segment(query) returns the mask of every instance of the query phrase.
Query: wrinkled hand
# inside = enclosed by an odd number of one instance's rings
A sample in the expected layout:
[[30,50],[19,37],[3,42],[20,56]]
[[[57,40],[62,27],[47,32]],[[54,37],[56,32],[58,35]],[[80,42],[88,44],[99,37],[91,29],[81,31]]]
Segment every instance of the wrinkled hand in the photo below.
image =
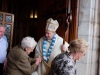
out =
[[4,62],[3,71],[5,72],[6,71],[7,59],[5,59]]
[[40,56],[36,58],[36,60],[35,64],[39,65],[42,59]]

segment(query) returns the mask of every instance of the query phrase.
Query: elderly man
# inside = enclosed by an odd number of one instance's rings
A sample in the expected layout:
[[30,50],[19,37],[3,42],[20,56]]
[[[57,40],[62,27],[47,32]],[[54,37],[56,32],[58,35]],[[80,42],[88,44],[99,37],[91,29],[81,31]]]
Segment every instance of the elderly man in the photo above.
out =
[[70,52],[68,53],[69,52],[62,53],[55,57],[55,58],[52,63],[51,67],[51,71],[50,71],[49,75],[77,75],[76,72],[76,66],[75,61],[80,59],[87,53],[88,49],[88,43],[83,39],[79,38],[77,39],[72,41],[69,47],[68,48]]
[[30,58],[28,55],[32,52],[33,52],[34,49],[37,43],[34,39],[34,38],[28,36],[24,38],[23,38],[21,42],[21,46],[18,46],[18,45],[12,48],[8,55],[7,62],[7,64],[6,75],[31,75],[32,73],[33,72],[34,72],[41,61],[41,57],[35,58]]
[[42,56],[43,60],[39,66],[38,67],[37,71],[38,75],[48,75],[49,71],[50,71],[51,65],[52,60],[59,54],[64,51],[62,51],[62,50],[66,51],[68,46],[69,46],[69,45],[66,41],[64,46],[63,44],[63,38],[59,36],[56,32],[56,31],[59,26],[59,24],[57,20],[53,20],[52,18],[49,18],[46,23],[45,34],[46,35],[41,38],[40,39],[38,42],[37,46],[36,47],[35,57],[40,56],[38,55]]
[[0,25],[0,74],[3,75],[4,70],[3,69],[5,68],[4,61],[6,64],[6,57],[8,45],[8,44],[5,34],[4,36],[5,31],[5,27],[2,25]]

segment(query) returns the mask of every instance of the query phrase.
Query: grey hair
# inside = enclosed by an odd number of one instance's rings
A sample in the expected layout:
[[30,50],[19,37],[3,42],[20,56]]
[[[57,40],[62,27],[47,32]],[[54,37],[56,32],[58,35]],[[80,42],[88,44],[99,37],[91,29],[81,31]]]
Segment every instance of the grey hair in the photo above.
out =
[[34,40],[35,39],[29,36],[28,36],[24,38],[23,38],[21,42],[21,46],[24,50],[26,47],[32,48],[36,46],[37,44],[38,43]]
[[74,40],[71,42],[69,47],[68,48],[70,52],[70,53],[75,52],[87,52],[88,48],[88,42],[81,38],[77,38],[79,39]]

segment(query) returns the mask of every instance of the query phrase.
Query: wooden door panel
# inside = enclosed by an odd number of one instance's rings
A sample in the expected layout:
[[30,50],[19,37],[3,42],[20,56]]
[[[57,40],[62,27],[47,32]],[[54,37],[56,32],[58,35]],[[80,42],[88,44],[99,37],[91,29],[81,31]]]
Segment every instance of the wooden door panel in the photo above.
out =
[[80,0],[66,0],[67,4],[66,2],[67,5],[66,6],[67,10],[66,15],[66,29],[67,27],[66,31],[65,36],[66,34],[65,39],[65,40],[69,42],[69,43],[73,40],[77,38],[78,34],[77,30],[78,28],[78,7],[77,9],[79,1]]
[[11,49],[12,48],[12,44],[13,34],[14,20],[14,14],[4,12],[0,12],[0,23],[1,25],[5,25],[6,29],[5,35],[6,35],[9,45],[8,49]]

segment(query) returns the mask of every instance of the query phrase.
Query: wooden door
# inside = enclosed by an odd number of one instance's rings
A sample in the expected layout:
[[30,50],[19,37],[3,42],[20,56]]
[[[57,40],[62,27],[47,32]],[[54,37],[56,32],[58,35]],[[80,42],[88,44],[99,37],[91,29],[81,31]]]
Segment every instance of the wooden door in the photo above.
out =
[[8,49],[10,50],[12,48],[12,44],[13,34],[14,20],[14,14],[4,12],[0,12],[0,23],[1,25],[5,25],[6,29],[5,35],[6,35],[9,45]]
[[67,10],[66,15],[66,28],[65,26],[66,30],[65,35],[65,40],[69,42],[70,44],[70,42],[78,37],[78,31],[77,33],[78,25],[78,12],[79,0],[66,0],[66,10],[67,8],[66,12]]

